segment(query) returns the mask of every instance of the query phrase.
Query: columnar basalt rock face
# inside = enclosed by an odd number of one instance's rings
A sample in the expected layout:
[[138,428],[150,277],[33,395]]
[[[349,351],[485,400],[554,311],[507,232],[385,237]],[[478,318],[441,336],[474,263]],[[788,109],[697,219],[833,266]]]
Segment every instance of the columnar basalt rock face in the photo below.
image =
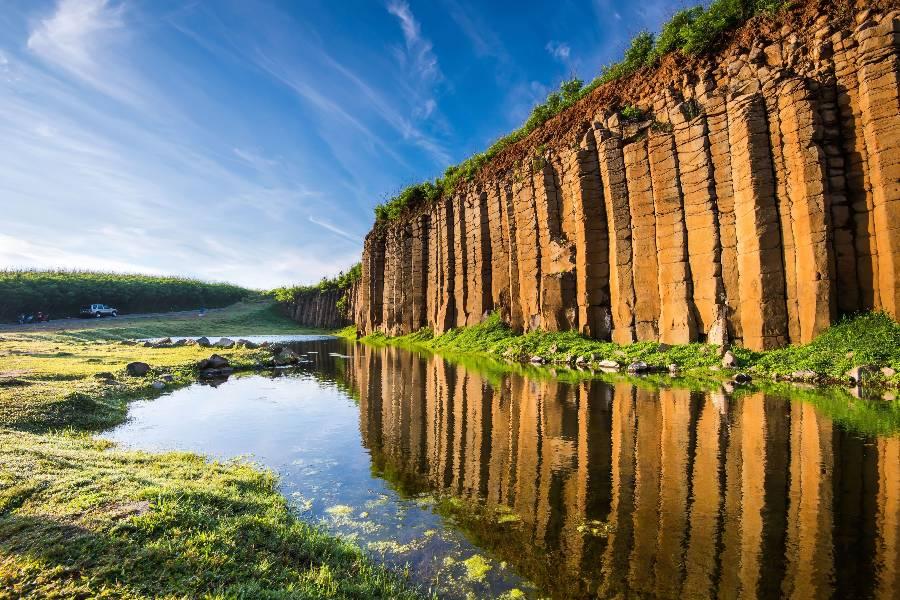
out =
[[[900,317],[900,76],[898,72],[899,12],[880,0],[877,11],[861,4],[849,13],[824,14],[808,30],[774,29],[742,39],[662,85],[639,86],[589,119],[555,119],[556,143],[537,145],[507,170],[460,185],[452,195],[391,222],[378,224],[365,242],[362,280],[352,312],[363,332],[407,333],[426,326],[439,332],[476,323],[493,310],[516,330],[575,330],[592,337],[626,343],[638,340],[734,342],[757,350],[810,341],[841,314],[876,308]],[[628,122],[617,110],[626,103],[640,108],[643,116]]]
[[350,315],[341,311],[339,303],[342,297],[347,296],[346,306],[360,305],[358,294],[361,288],[356,284],[348,290],[331,290],[323,292],[317,291],[303,292],[296,295],[293,302],[289,303],[286,308],[291,319],[306,326],[324,329],[332,329],[342,327],[351,323]]

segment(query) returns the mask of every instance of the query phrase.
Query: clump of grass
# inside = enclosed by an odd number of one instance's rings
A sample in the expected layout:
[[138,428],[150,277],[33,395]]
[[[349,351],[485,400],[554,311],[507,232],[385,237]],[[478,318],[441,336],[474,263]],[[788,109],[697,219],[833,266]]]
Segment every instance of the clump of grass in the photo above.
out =
[[638,107],[628,104],[627,104],[620,109],[619,113],[624,120],[629,121],[637,121],[643,118],[645,112]]
[[796,371],[809,370],[838,379],[843,377],[847,371],[856,366],[869,365],[879,367],[890,367],[900,372],[900,325],[885,313],[879,312],[847,317],[828,329],[808,344],[787,347],[762,353],[751,353],[745,358],[763,372],[784,375]]
[[678,51],[692,56],[711,50],[726,31],[734,28],[757,14],[776,12],[789,4],[788,0],[715,0],[706,8],[699,6],[677,12],[662,28],[659,37],[648,31],[639,32],[632,40],[621,61],[602,67],[599,75],[588,84],[576,77],[562,82],[558,90],[550,93],[544,102],[535,106],[527,121],[518,129],[494,142],[487,150],[469,157],[457,165],[449,167],[444,174],[433,181],[410,185],[391,198],[375,207],[376,223],[394,220],[412,207],[431,202],[453,193],[459,183],[472,180],[484,165],[505,149],[522,140],[547,121],[589,94],[599,86],[632,75],[644,67],[654,67],[665,54]]

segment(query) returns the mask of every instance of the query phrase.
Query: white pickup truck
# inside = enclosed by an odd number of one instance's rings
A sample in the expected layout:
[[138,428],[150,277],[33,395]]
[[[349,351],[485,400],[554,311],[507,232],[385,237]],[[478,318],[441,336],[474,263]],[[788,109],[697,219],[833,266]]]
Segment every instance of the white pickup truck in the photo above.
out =
[[100,318],[104,316],[118,317],[118,310],[103,304],[90,304],[92,305],[81,308],[80,313],[81,317],[89,317]]

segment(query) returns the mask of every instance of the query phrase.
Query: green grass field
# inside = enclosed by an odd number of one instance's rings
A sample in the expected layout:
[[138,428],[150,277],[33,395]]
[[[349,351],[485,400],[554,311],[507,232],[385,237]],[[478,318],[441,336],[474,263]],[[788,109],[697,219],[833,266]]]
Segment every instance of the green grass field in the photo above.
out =
[[[84,323],[90,329],[0,333],[0,598],[38,597],[43,598],[411,598],[419,596],[399,575],[373,564],[352,544],[327,535],[297,518],[279,492],[275,475],[243,461],[213,462],[191,453],[154,454],[119,450],[91,433],[123,422],[129,400],[159,395],[149,384],[163,374],[173,375],[169,390],[195,381],[194,364],[214,351],[194,346],[161,349],[119,344],[116,339],[151,336],[285,334],[303,332],[267,302],[237,305],[204,318],[163,317],[134,323],[113,319]],[[237,367],[265,358],[263,350],[215,350]],[[151,375],[141,379],[125,375],[125,364],[138,359],[152,365]]]

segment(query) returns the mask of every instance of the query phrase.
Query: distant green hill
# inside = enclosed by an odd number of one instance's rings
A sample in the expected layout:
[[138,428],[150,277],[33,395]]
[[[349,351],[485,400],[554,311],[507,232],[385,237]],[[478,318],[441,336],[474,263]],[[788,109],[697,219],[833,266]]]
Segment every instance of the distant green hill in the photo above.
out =
[[116,307],[121,313],[158,312],[227,306],[258,292],[227,283],[213,283],[192,279],[175,277],[84,271],[63,271],[0,270],[0,322],[12,322],[21,314],[42,311],[54,318],[77,316],[81,306],[93,303],[101,303]]

